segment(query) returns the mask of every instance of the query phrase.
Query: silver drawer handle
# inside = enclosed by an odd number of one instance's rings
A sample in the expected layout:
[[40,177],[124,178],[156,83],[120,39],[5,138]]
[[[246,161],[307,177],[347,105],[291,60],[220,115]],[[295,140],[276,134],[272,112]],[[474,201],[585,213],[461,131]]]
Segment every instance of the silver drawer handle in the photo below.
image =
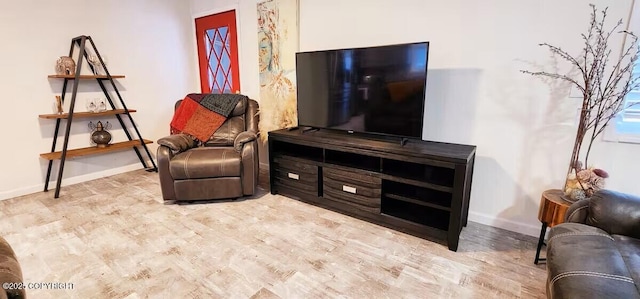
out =
[[288,177],[295,180],[299,180],[299,175],[294,173],[288,173]]
[[354,194],[356,194],[356,188],[354,187],[349,186],[345,185],[343,185],[342,188],[343,191],[348,192]]

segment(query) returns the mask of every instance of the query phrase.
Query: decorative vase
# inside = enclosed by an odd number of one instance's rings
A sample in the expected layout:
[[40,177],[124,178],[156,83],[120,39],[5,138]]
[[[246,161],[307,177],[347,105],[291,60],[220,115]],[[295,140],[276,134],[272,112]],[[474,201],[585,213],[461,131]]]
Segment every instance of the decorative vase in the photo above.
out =
[[61,96],[55,96],[54,109],[55,113],[60,114],[64,114],[63,107]]
[[70,57],[66,56],[61,56],[56,62],[56,74],[59,75],[71,75],[71,76],[75,75],[76,64],[74,60]]
[[101,65],[100,60],[97,55],[91,55],[88,57],[88,61],[93,68],[94,74],[97,75],[101,75]]
[[88,112],[92,112],[93,113],[97,112],[97,106],[96,99],[87,99],[86,102],[86,107]]
[[97,98],[99,99],[96,99],[96,111],[94,112],[103,112],[107,110],[106,104],[106,100],[101,98]]
[[581,162],[578,162],[573,165],[572,170],[567,177],[565,184],[564,195],[564,199],[570,202],[575,202],[584,199],[588,199],[597,191],[605,187],[605,179],[609,177],[609,175],[605,170],[593,167],[583,168]]
[[[95,143],[97,147],[102,148],[107,147],[109,144],[112,138],[111,134],[107,131],[105,130],[105,126],[100,122],[102,121],[98,121],[95,127],[92,126],[94,125],[90,122],[89,126],[95,129],[91,135],[91,140]],[[109,127],[109,123],[107,121],[107,127]]]

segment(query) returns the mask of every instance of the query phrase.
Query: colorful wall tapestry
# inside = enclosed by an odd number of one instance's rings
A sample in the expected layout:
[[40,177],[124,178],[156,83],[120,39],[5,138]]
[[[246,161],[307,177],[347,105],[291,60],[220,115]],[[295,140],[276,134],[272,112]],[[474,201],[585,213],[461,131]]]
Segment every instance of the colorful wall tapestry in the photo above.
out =
[[260,85],[260,127],[261,137],[266,140],[268,131],[297,125],[297,107],[295,81],[295,54],[298,50],[298,0],[267,0],[258,2],[257,6],[258,16],[258,34]]

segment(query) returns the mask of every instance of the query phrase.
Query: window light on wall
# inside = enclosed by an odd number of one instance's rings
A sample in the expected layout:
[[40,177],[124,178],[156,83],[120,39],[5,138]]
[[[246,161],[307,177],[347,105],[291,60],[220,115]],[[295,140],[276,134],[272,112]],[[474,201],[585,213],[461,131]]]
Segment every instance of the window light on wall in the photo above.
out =
[[[604,140],[609,141],[625,142],[640,143],[640,88],[636,88],[626,96],[624,104],[625,109],[613,119],[612,119],[607,128],[604,135]],[[634,1],[633,5],[628,29],[637,35],[640,34],[640,6],[639,1]],[[640,77],[640,59],[635,63],[632,75],[636,78]]]

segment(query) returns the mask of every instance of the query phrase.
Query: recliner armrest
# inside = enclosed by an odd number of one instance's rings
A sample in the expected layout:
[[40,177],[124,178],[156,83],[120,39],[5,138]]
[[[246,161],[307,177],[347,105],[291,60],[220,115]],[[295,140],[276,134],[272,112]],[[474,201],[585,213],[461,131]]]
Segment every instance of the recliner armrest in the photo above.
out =
[[234,141],[234,149],[239,152],[241,151],[244,144],[253,141],[257,139],[257,136],[255,132],[249,131],[245,131],[237,135]]
[[185,134],[176,134],[161,138],[156,142],[161,146],[165,146],[169,148],[172,152],[174,154],[185,151],[192,148],[196,146],[196,140],[189,136]]
[[565,215],[565,222],[581,223],[585,225],[589,211],[588,211],[590,203],[590,199],[584,199],[576,202],[571,205],[568,209]]

